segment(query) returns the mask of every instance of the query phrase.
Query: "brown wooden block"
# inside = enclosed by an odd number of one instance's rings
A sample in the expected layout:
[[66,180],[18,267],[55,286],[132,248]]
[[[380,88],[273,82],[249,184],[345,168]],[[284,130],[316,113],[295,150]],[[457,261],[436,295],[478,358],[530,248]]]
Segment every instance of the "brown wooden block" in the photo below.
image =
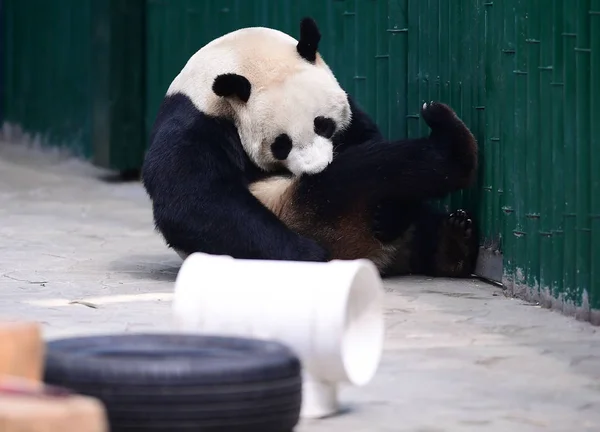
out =
[[104,407],[100,401],[90,397],[68,394],[61,394],[50,390],[38,382],[26,382],[11,379],[0,382],[0,432],[108,432],[109,428]]
[[9,323],[0,323],[0,377],[8,375],[39,381],[42,379],[45,346],[39,325],[31,322],[11,322]]

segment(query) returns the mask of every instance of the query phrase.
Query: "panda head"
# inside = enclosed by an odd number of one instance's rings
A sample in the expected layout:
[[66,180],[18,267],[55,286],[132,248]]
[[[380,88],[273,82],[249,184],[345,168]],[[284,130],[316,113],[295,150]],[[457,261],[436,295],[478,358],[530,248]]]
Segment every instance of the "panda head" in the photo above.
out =
[[[350,125],[351,113],[347,95],[317,51],[321,35],[315,22],[308,17],[301,21],[299,41],[277,30],[259,27],[242,29],[228,34],[208,44],[193,57],[186,67],[194,72],[187,75],[186,90],[193,88],[197,91],[192,99],[200,109],[210,114],[230,117],[234,122],[245,150],[254,163],[267,171],[283,166],[296,175],[316,173],[322,171],[333,159],[332,136]],[[209,94],[201,90],[203,83],[211,85]]]

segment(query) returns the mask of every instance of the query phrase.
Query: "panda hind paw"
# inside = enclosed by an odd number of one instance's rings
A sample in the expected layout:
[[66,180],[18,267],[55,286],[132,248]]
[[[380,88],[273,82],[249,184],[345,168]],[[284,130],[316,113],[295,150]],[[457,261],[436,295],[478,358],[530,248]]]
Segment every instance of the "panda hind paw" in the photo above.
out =
[[466,240],[470,239],[473,235],[473,222],[470,216],[466,211],[460,209],[448,215],[447,219],[445,221],[445,225],[446,229],[450,231],[457,237],[461,237]]

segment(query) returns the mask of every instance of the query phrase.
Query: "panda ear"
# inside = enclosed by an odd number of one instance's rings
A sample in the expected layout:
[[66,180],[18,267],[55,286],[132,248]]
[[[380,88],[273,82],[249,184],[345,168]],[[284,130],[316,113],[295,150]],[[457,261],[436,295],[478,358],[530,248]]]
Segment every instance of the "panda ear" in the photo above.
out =
[[297,46],[297,50],[301,57],[310,62],[313,63],[315,62],[321,35],[318,27],[315,21],[310,16],[302,19],[300,26],[300,38]]
[[222,97],[229,97],[236,96],[245,103],[249,99],[251,92],[251,84],[248,79],[241,75],[232,73],[218,75],[214,80],[212,88],[215,94]]

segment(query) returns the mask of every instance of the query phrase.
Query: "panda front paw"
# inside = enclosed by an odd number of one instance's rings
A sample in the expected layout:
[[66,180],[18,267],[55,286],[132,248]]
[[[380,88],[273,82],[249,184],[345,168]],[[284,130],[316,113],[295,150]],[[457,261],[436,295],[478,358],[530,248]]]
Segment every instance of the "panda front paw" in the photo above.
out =
[[431,102],[423,104],[421,110],[421,115],[424,120],[431,129],[442,126],[455,119],[456,116],[454,111],[447,105],[443,103],[439,102],[431,101]]

